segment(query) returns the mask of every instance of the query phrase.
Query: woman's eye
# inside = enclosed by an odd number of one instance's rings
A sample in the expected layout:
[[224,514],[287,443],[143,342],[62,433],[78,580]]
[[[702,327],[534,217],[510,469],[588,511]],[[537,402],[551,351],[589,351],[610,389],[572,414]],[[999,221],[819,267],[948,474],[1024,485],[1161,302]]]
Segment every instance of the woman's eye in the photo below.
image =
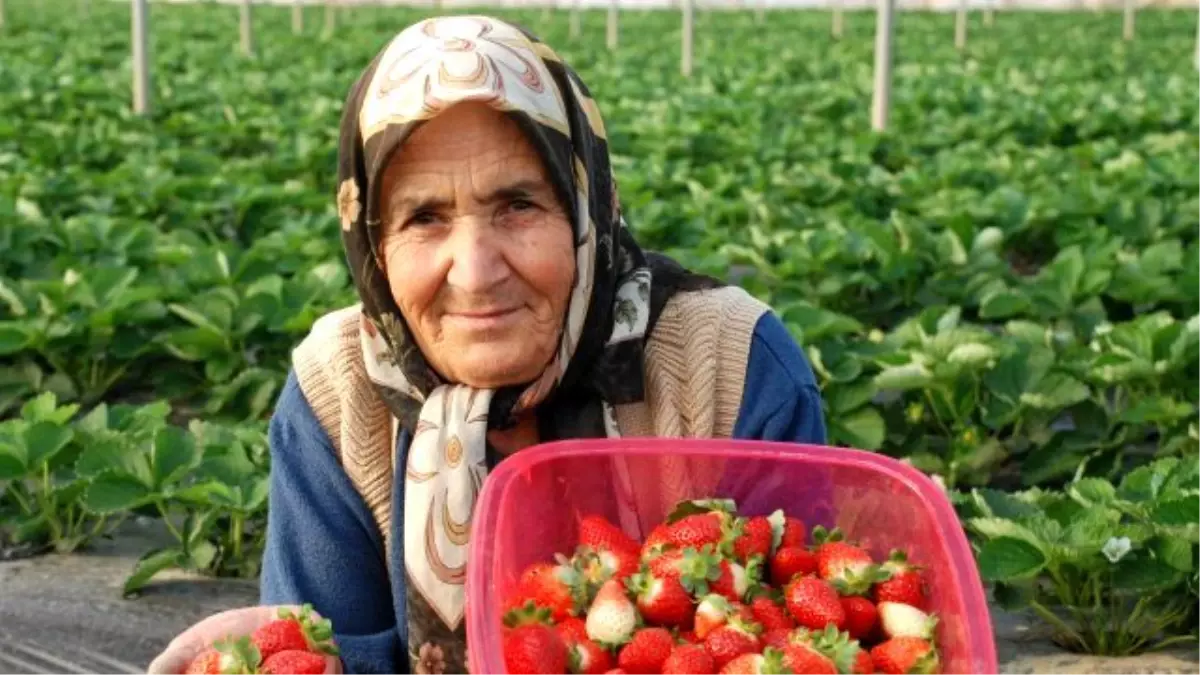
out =
[[419,211],[411,216],[408,220],[408,224],[415,225],[427,225],[437,223],[437,216],[434,212],[428,211]]
[[510,201],[509,204],[509,209],[513,211],[524,211],[536,208],[536,206],[532,201],[525,199],[518,198]]

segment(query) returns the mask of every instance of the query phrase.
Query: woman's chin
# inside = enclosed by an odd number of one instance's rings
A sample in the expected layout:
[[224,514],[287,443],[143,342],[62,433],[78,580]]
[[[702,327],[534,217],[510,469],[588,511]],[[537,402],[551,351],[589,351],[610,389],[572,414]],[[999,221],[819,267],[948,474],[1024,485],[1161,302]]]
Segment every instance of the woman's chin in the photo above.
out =
[[450,365],[451,380],[460,384],[480,389],[495,389],[532,382],[538,378],[548,360],[527,352],[527,345],[475,345],[461,351]]

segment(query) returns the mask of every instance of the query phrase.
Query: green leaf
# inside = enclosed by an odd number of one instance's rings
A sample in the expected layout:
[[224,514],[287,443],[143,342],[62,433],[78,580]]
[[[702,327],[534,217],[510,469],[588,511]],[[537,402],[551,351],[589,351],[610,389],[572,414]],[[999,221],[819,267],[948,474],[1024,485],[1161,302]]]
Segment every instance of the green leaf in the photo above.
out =
[[194,543],[188,550],[188,566],[199,572],[206,572],[210,571],[217,557],[218,551],[217,546],[206,540],[202,540]]
[[153,449],[154,485],[158,491],[178,481],[189,471],[199,465],[201,458],[200,452],[196,447],[194,437],[185,430],[174,426],[161,429],[155,436]]
[[1172,526],[1190,525],[1200,523],[1200,495],[1191,495],[1185,497],[1164,501],[1155,505],[1152,511],[1151,517],[1157,524]]
[[922,388],[933,382],[934,376],[924,365],[917,363],[912,363],[902,366],[884,368],[874,379],[875,386],[880,390],[888,390],[903,391]]
[[1033,391],[1021,395],[1020,400],[1022,404],[1032,408],[1044,410],[1057,410],[1062,409],[1088,399],[1090,391],[1085,384],[1067,375],[1059,373],[1052,373],[1044,378],[1035,386]]
[[864,450],[877,450],[882,447],[886,432],[886,427],[884,419],[876,409],[871,407],[863,407],[856,411],[830,420],[831,431],[847,445],[854,448]]
[[1023,524],[1001,518],[988,517],[971,519],[966,523],[970,529],[988,539],[1012,538],[1022,540],[1036,548],[1043,548],[1043,543],[1037,534]]
[[1096,555],[1109,539],[1116,535],[1117,529],[1117,514],[1111,514],[1100,508],[1094,508],[1086,511],[1080,516],[1070,522],[1066,529],[1064,540],[1066,544],[1074,549],[1080,555]]
[[1109,481],[1099,478],[1083,478],[1072,484],[1068,490],[1071,496],[1084,505],[1104,505],[1110,503],[1116,496],[1116,489]]
[[97,515],[105,515],[130,510],[146,502],[152,495],[151,491],[143,484],[133,477],[112,472],[105,472],[96,477],[88,488],[83,500],[84,508]]
[[181,567],[184,559],[183,551],[179,546],[163,549],[153,550],[142,556],[135,566],[133,571],[123,584],[123,591],[126,596],[140,591],[154,576],[170,568]]
[[73,429],[48,421],[33,423],[26,431],[24,439],[28,460],[28,465],[31,470],[38,470],[43,465],[49,462],[70,443],[74,435]]
[[[24,447],[15,443],[0,440],[0,481],[23,479],[29,471]],[[4,491],[0,491],[1,497]]]
[[1028,313],[1031,306],[1029,298],[1019,291],[1011,290],[1004,290],[990,295],[980,304],[979,314],[981,318],[991,320],[1004,319]]
[[1179,571],[1186,573],[1193,571],[1195,564],[1195,555],[1196,547],[1187,541],[1171,537],[1158,537],[1152,543],[1152,549],[1155,553],[1157,558],[1167,565]]
[[976,502],[981,504],[986,511],[996,518],[1009,520],[1032,516],[1041,512],[1038,506],[1018,498],[1012,494],[988,488],[978,488],[971,491]]
[[1194,408],[1188,404],[1163,396],[1150,396],[1136,401],[1133,406],[1122,412],[1118,419],[1123,422],[1135,424],[1152,423],[1169,423],[1191,416],[1194,412]]
[[1036,547],[1023,540],[1010,537],[1001,537],[985,542],[979,553],[979,567],[981,576],[988,581],[998,581],[1005,582],[1033,578],[1043,569],[1047,562],[1043,553]]
[[1183,573],[1165,562],[1154,558],[1142,557],[1137,558],[1127,557],[1117,564],[1113,577],[1113,587],[1118,590],[1137,592],[1141,593],[1165,590],[1180,583],[1183,579]]
[[22,322],[0,322],[0,356],[7,356],[18,353],[26,349],[32,342],[33,336]]
[[823,393],[831,411],[835,415],[845,414],[855,410],[870,402],[876,393],[876,389],[874,383],[870,381],[862,381],[847,385],[832,385]]

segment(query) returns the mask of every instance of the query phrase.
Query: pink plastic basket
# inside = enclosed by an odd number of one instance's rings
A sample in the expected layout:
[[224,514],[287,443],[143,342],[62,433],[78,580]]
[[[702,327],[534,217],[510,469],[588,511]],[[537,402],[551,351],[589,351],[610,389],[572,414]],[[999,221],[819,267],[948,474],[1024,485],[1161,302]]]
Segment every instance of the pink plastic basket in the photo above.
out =
[[952,506],[937,485],[919,471],[883,455],[848,449],[753,441],[657,439],[599,440],[557,442],[527,449],[501,462],[486,480],[477,507],[468,566],[467,601],[469,668],[474,673],[506,673],[501,642],[501,605],[526,566],[575,549],[578,518],[591,513],[603,514],[641,541],[679,500],[710,497],[733,498],[744,515],[767,514],[779,507],[811,526],[839,527],[880,559],[894,547],[906,549],[912,562],[924,566],[930,585],[930,608],[940,616],[938,635],[945,673],[996,673],[997,665],[990,615],[971,551]]

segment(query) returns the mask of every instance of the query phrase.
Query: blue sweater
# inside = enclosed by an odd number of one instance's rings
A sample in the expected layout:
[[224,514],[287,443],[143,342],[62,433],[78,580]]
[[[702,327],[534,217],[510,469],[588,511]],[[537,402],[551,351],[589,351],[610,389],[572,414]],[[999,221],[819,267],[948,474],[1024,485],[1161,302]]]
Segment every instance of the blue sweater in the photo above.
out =
[[[396,556],[392,570],[386,564],[383,540],[374,519],[337,460],[331,444],[291,373],[281,394],[269,430],[271,465],[268,525],[260,588],[262,604],[312,604],[321,615],[332,620],[346,673],[407,673],[405,578],[402,556]],[[742,404],[733,434],[735,438],[825,444],[826,434],[819,392],[808,360],[777,317],[769,312],[757,323],[749,355]],[[399,473],[393,489],[393,509],[403,508],[403,473]],[[394,512],[392,540],[402,542],[403,515]],[[398,440],[398,465],[403,466],[409,438],[403,433]]]

